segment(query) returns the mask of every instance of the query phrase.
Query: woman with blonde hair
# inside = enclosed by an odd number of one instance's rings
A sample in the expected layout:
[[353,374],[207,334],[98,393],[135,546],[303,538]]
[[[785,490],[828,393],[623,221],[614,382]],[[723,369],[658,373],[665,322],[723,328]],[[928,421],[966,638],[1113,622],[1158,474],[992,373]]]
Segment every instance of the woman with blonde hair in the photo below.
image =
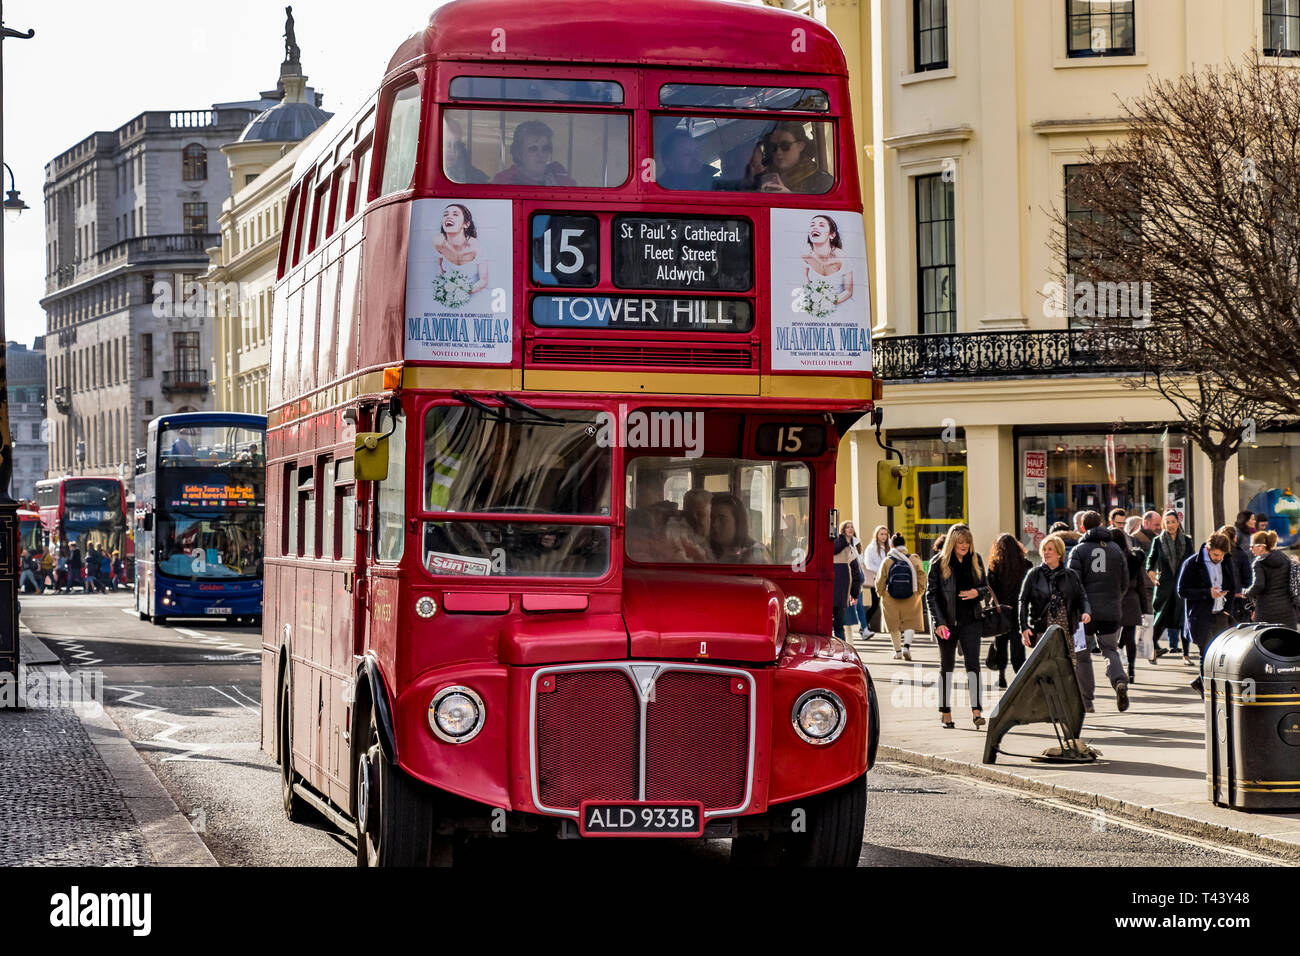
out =
[[1294,629],[1297,625],[1295,609],[1291,603],[1289,586],[1291,566],[1291,560],[1282,551],[1275,550],[1278,537],[1274,530],[1256,531],[1251,538],[1251,551],[1255,555],[1252,565],[1252,583],[1245,593],[1245,597],[1254,601],[1255,609],[1253,620],[1257,623],[1277,624]]
[[931,563],[927,591],[927,602],[941,658],[940,711],[942,726],[950,730],[956,725],[951,718],[951,700],[957,647],[961,649],[967,673],[967,688],[972,708],[972,720],[977,729],[983,725],[980,674],[980,648],[982,636],[981,591],[988,588],[982,559],[975,551],[972,533],[965,524],[954,524],[945,536],[942,550]]
[[[881,525],[876,527],[870,542],[860,549],[860,558],[862,566],[864,595],[856,605],[857,617],[860,627],[860,640],[867,640],[872,637],[871,624],[880,605],[880,597],[875,587],[876,581],[884,561],[890,550],[890,532],[886,526]],[[869,592],[871,605],[867,605],[865,592]]]

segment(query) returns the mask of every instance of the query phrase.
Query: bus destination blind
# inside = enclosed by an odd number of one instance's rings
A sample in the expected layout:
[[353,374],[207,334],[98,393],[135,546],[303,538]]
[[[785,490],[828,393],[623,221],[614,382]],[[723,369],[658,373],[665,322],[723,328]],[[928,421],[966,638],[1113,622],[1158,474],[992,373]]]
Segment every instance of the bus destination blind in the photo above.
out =
[[613,220],[613,283],[621,288],[684,291],[747,292],[753,285],[752,250],[752,230],[749,222],[741,219],[721,219],[621,216]]
[[250,484],[210,484],[187,483],[180,486],[180,499],[171,501],[172,506],[233,507],[250,507],[257,504],[257,495],[255,486]]
[[749,332],[753,326],[753,313],[751,303],[741,299],[585,295],[567,296],[548,295],[535,297],[532,304],[532,319],[535,326],[547,328],[575,328],[678,332]]

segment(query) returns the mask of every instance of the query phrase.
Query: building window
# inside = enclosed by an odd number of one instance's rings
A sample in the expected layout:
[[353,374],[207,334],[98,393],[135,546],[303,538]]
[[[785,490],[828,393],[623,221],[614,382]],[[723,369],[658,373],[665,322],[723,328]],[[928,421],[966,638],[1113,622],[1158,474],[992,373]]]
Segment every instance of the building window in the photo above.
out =
[[[1083,186],[1090,167],[1086,164],[1065,165],[1066,253],[1066,271],[1079,295],[1067,305],[1071,326],[1087,326],[1094,316],[1142,318],[1149,302],[1138,283],[1126,281],[1121,263],[1127,256],[1115,249],[1099,249],[1080,234],[1079,223],[1097,224],[1100,230],[1121,229],[1110,237],[1117,247],[1121,242],[1134,247],[1132,255],[1137,255],[1138,231],[1135,225],[1140,215],[1140,198],[1135,183],[1133,187],[1133,222],[1128,225],[1121,223],[1108,227],[1103,213],[1096,210],[1088,200]],[[1092,283],[1090,287],[1080,288],[1082,282]],[[1085,293],[1090,290],[1096,293],[1091,299]],[[1123,166],[1109,169],[1122,170]]]
[[199,355],[200,347],[198,332],[178,332],[173,334],[176,370],[183,372],[197,372],[201,368]]
[[190,144],[183,149],[183,181],[199,181],[206,180],[208,176],[207,169],[207,151],[201,144]]
[[1067,34],[1068,56],[1073,57],[1130,56],[1135,54],[1134,23],[1134,0],[1065,0],[1067,7]]
[[1279,57],[1300,57],[1300,0],[1264,0],[1263,27],[1263,46],[1265,55]]
[[141,335],[141,378],[152,378],[154,373],[153,368],[154,363],[153,344],[153,333],[145,333]]
[[152,417],[154,413],[154,403],[152,399],[144,399],[144,410],[145,414]]
[[916,219],[918,330],[922,334],[956,332],[955,249],[955,208],[954,185],[940,173],[916,178]]
[[207,232],[208,216],[208,208],[206,202],[196,202],[194,203],[184,203],[184,232],[189,233],[203,233]]
[[948,67],[947,38],[947,0],[913,0],[914,73],[944,69]]

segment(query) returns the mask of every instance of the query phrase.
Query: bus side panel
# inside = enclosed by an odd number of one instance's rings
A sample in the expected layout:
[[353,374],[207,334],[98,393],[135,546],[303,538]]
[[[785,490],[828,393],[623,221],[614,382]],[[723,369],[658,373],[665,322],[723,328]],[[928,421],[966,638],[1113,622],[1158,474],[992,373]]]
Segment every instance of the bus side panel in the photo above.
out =
[[[278,658],[279,636],[282,632],[279,621],[279,578],[281,567],[266,564],[264,572],[263,591],[262,641],[263,649],[261,681],[262,750],[274,756],[275,752],[275,722],[278,706]],[[267,554],[272,553],[271,536],[268,536]],[[268,499],[268,516],[271,505]]]
[[[336,674],[352,674],[354,616],[352,604],[353,594],[350,587],[345,589],[345,579],[349,572],[338,571],[332,576],[331,599],[333,606],[331,617],[331,665]],[[336,679],[331,701],[335,714],[332,740],[335,775],[340,778],[340,784],[331,787],[331,797],[341,806],[346,806],[351,771],[348,744],[343,738],[349,727],[350,710],[343,700],[344,682]]]
[[368,247],[362,262],[362,315],[379,318],[360,340],[361,368],[401,361],[404,357],[404,329],[406,272],[409,238],[410,203],[403,202],[384,206],[368,213],[366,241]]
[[333,719],[332,702],[334,698],[331,650],[331,589],[333,572],[325,569],[315,569],[310,572],[313,586],[312,606],[313,610],[313,661],[318,665],[320,677],[317,684],[319,696],[314,712],[316,723],[314,735],[315,747],[313,758],[320,768],[321,778],[317,786],[323,792],[329,793],[329,775],[333,772],[332,749]]
[[294,654],[293,723],[292,737],[297,770],[313,785],[318,785],[318,776],[311,765],[314,760],[314,732],[317,676],[312,656],[313,646],[312,628],[313,624],[311,573],[310,568],[292,568],[292,593],[295,606],[292,649]]

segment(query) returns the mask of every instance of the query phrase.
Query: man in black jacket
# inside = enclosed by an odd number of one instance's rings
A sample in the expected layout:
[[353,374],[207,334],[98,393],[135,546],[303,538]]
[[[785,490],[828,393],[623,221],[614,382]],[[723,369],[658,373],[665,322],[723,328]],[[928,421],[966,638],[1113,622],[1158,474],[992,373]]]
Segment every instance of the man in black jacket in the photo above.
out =
[[[1129,708],[1127,673],[1118,650],[1123,618],[1123,600],[1129,584],[1127,561],[1124,551],[1113,541],[1109,529],[1104,527],[1101,513],[1089,510],[1082,518],[1084,533],[1080,541],[1071,551],[1066,565],[1079,576],[1087,593],[1092,619],[1085,627],[1086,634],[1096,637],[1107,664],[1107,677],[1115,689],[1118,709],[1123,712]],[[1076,671],[1087,712],[1092,712],[1095,687],[1091,659],[1086,649],[1076,654]]]
[[1214,637],[1231,626],[1230,603],[1238,590],[1235,569],[1231,561],[1226,560],[1231,545],[1226,535],[1217,533],[1210,536],[1199,552],[1186,559],[1181,567],[1177,583],[1177,594],[1184,600],[1188,635],[1198,648],[1200,660],[1200,674],[1191,683],[1192,688],[1203,695],[1203,675],[1206,649]]

